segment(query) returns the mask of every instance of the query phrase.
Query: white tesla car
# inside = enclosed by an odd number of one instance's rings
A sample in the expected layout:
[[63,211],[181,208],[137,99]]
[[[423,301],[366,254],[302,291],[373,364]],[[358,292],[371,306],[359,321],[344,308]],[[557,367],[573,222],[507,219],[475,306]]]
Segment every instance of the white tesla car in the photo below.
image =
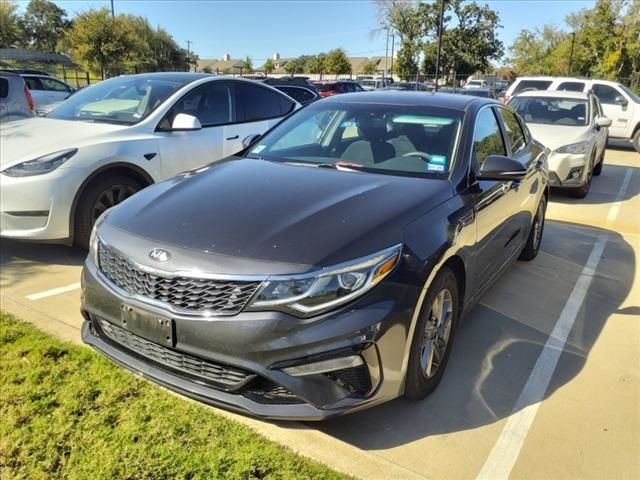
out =
[[101,213],[147,185],[231,155],[244,149],[243,140],[261,134],[300,105],[273,87],[245,79],[192,73],[154,73],[117,77],[87,88],[70,97],[46,117],[8,123],[0,128],[0,237],[71,243],[87,247],[92,226]]
[[548,160],[551,187],[566,188],[572,196],[582,198],[587,195],[593,175],[600,175],[604,164],[604,157],[608,135],[608,128],[612,123],[611,119],[605,117],[597,97],[590,93],[563,91],[536,91],[523,92],[512,98],[509,103],[524,119],[534,138],[551,150]]

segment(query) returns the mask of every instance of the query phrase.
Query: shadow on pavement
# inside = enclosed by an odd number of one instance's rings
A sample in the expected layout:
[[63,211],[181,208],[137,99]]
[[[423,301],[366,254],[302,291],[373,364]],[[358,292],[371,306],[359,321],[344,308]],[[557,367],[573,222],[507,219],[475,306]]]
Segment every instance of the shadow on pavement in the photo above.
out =
[[400,398],[378,407],[312,426],[332,436],[365,450],[388,449],[414,442],[429,436],[464,431],[493,423],[510,415],[534,365],[568,298],[598,236],[605,233],[608,239],[602,259],[544,398],[546,398],[573,379],[582,369],[591,349],[610,316],[615,313],[637,314],[638,307],[627,307],[620,311],[619,306],[626,299],[634,280],[636,264],[633,249],[615,232],[548,220],[542,252],[532,264],[517,262],[487,294],[481,304],[468,313],[457,334],[449,365],[439,388],[429,398],[416,402]]
[[610,149],[624,151],[629,151],[634,152],[635,150],[631,142],[629,141],[623,140],[609,139],[607,145],[607,149]]

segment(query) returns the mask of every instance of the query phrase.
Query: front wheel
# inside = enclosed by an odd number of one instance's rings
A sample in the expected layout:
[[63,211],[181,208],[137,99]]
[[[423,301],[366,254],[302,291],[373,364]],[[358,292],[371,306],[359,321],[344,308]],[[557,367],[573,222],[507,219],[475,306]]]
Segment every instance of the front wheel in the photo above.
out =
[[84,249],[88,249],[90,236],[93,226],[101,214],[108,209],[118,204],[141,189],[140,184],[127,176],[118,174],[119,175],[108,175],[97,179],[88,185],[79,200],[76,212],[74,227],[74,244],[79,247]]
[[601,175],[604,164],[605,154],[606,148],[608,141],[608,137],[605,141],[603,149],[598,162],[594,167],[593,172],[593,176],[597,176]]
[[444,267],[437,275],[429,288],[424,300],[423,307],[417,322],[412,342],[406,378],[405,395],[408,399],[416,400],[424,398],[436,389],[441,380],[448,361],[452,346],[459,313],[459,297],[457,280],[450,268]]
[[547,200],[544,194],[541,199],[526,243],[519,257],[519,260],[530,261],[536,258],[540,249],[544,228]]

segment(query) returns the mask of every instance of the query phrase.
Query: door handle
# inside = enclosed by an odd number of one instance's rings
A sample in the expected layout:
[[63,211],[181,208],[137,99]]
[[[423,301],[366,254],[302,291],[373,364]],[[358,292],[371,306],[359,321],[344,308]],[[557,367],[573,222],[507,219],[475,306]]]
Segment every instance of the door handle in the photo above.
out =
[[239,138],[239,135],[237,135],[230,137],[226,138],[226,140],[235,140]]

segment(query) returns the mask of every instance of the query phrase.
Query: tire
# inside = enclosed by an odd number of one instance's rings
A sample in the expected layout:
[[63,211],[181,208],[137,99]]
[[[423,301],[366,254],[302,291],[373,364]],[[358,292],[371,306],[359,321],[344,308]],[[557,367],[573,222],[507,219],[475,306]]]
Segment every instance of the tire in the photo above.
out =
[[638,128],[637,128],[632,138],[632,142],[634,147],[636,151],[640,153],[640,127]]
[[116,205],[125,199],[131,196],[142,188],[140,184],[128,176],[120,174],[107,174],[94,180],[87,186],[79,199],[76,210],[74,221],[74,245],[84,249],[88,249],[91,231],[96,220],[104,211]]
[[601,175],[604,164],[604,163],[606,148],[608,141],[608,137],[605,141],[603,149],[598,162],[594,167],[593,172],[593,176],[597,176]]
[[527,241],[522,251],[519,256],[519,260],[526,261],[530,261],[536,258],[539,252],[544,231],[544,226],[546,214],[547,200],[546,196],[543,195],[536,211],[536,215],[532,224]]
[[593,158],[589,165],[589,171],[587,174],[587,178],[584,184],[579,187],[571,188],[568,191],[569,195],[575,198],[585,198],[589,191],[593,176],[595,172],[593,165]]
[[[457,280],[453,272],[445,266],[437,275],[429,288],[425,297],[422,310],[418,319],[412,341],[405,383],[405,397],[412,400],[419,400],[424,398],[434,391],[440,382],[444,373],[452,347],[459,314],[459,293]],[[445,322],[436,327],[433,322],[434,303],[443,299],[448,307]],[[432,344],[429,351],[426,342]],[[435,363],[439,356],[440,362],[436,365]],[[431,331],[431,339],[426,339]],[[446,339],[444,345],[440,340]],[[433,349],[438,344],[439,348]],[[429,355],[430,350],[433,354]]]

